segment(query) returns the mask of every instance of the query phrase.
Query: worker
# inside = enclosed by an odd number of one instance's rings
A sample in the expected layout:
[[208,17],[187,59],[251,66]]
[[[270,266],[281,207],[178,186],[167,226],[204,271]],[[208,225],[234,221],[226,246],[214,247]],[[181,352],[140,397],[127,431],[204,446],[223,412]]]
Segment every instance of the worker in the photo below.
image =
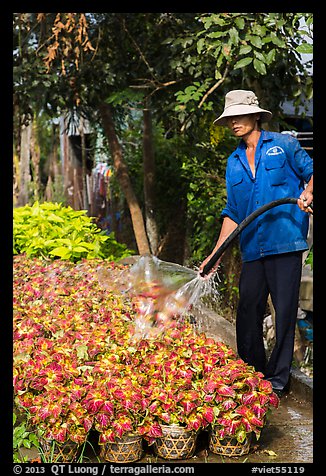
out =
[[[223,221],[218,240],[212,252],[200,265],[199,272],[203,277],[203,268],[221,245],[245,218],[258,208],[272,201],[287,197],[298,197],[297,205],[289,204],[281,205],[263,213],[242,230],[240,237],[240,247],[242,259],[242,266],[239,282],[239,300],[236,318],[236,330],[237,350],[240,358],[264,374],[265,378],[271,382],[274,391],[281,397],[288,389],[291,365],[293,356],[295,329],[298,306],[302,267],[302,253],[309,248],[307,242],[310,206],[313,200],[313,161],[294,136],[264,130],[261,125],[272,118],[272,112],[260,107],[256,94],[252,91],[242,90],[232,90],[226,94],[224,111],[214,122],[219,125],[227,126],[240,141],[237,148],[228,158],[226,172],[227,203],[221,214]],[[268,360],[266,356],[263,337],[263,323],[269,294],[275,310],[276,341]],[[205,277],[210,277],[217,269],[223,258],[223,254]]]

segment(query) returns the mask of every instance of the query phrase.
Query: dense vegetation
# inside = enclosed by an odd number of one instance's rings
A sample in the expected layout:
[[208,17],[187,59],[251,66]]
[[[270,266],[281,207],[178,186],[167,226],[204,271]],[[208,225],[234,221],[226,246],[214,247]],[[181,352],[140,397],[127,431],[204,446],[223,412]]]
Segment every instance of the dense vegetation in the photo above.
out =
[[[213,126],[213,120],[222,110],[226,91],[239,88],[255,89],[262,106],[274,111],[271,127],[276,130],[285,120],[280,105],[288,98],[297,106],[312,95],[312,76],[302,62],[299,54],[312,52],[312,13],[16,13],[14,17],[14,113],[15,151],[14,162],[16,207],[47,199],[50,187],[54,201],[64,200],[67,192],[62,186],[63,177],[58,171],[59,149],[57,118],[69,110],[73,122],[86,117],[96,132],[104,138],[101,150],[114,170],[114,191],[128,221],[129,233],[124,235],[129,247],[141,254],[149,252],[163,259],[190,265],[198,264],[213,248],[220,226],[219,216],[225,202],[224,172],[227,157],[234,146],[234,140],[224,128]],[[24,125],[33,120],[31,163],[24,164],[21,147],[21,137]],[[231,252],[227,280],[236,272],[239,253]],[[30,183],[26,178],[31,172]]]

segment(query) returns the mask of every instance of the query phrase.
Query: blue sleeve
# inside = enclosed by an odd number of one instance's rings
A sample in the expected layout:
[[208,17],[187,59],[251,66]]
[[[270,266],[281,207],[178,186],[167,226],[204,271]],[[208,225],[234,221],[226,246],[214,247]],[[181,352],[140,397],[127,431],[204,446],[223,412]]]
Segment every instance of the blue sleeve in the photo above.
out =
[[299,141],[293,137],[288,136],[288,147],[287,148],[288,152],[288,156],[290,160],[291,165],[295,172],[307,183],[308,183],[313,173],[313,160],[309,155],[300,145]]
[[231,219],[238,224],[240,223],[240,220],[239,220],[237,207],[233,192],[231,183],[228,176],[228,169],[227,167],[226,176],[227,201],[226,205],[224,208],[221,213],[221,217],[223,217],[227,216]]

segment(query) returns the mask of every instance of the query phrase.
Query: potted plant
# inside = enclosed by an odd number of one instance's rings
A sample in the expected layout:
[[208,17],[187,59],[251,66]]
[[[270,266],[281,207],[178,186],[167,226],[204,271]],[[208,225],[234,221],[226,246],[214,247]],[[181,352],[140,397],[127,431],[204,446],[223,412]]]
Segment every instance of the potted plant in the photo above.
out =
[[137,358],[132,359],[135,348],[115,345],[114,349],[115,353],[101,356],[94,366],[92,373],[93,380],[87,388],[87,392],[81,403],[94,422],[93,427],[99,434],[99,444],[101,448],[101,457],[106,460],[114,462],[130,462],[139,460],[143,454],[142,443],[143,437],[150,438],[157,434],[158,425],[147,418],[148,412],[148,400],[145,395],[142,383],[142,376],[138,371]]
[[236,456],[248,453],[252,434],[255,434],[257,441],[265,424],[267,415],[272,406],[278,408],[279,400],[277,396],[273,391],[271,383],[265,379],[262,373],[255,371],[254,367],[247,365],[242,359],[231,360],[221,367],[216,368],[206,375],[202,382],[202,397],[204,401],[209,401],[213,408],[214,416],[210,426],[209,447],[215,453],[231,456]]

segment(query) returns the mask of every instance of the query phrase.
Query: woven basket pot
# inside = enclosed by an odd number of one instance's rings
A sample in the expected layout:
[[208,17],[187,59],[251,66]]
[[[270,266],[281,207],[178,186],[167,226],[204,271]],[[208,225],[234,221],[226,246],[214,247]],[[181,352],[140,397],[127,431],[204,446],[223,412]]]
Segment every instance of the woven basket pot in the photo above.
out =
[[61,443],[55,442],[55,445],[52,441],[41,439],[39,441],[41,448],[42,457],[45,462],[57,463],[58,462],[69,463],[76,462],[81,452],[83,446],[69,440],[65,443]]
[[103,444],[100,453],[101,458],[107,461],[118,463],[127,463],[136,461],[141,459],[143,451],[142,442],[142,437],[138,435],[125,435],[121,438],[117,438],[115,442]]
[[229,436],[222,438],[224,439],[219,439],[218,434],[219,426],[213,426],[209,432],[209,448],[213,453],[221,455],[230,457],[235,456],[241,456],[249,453],[251,441],[251,433],[247,434],[245,439],[241,444],[236,438]]
[[186,459],[193,456],[195,449],[197,435],[197,431],[191,431],[177,425],[161,425],[163,436],[155,439],[154,446],[154,450],[157,456],[159,456],[165,459]]

